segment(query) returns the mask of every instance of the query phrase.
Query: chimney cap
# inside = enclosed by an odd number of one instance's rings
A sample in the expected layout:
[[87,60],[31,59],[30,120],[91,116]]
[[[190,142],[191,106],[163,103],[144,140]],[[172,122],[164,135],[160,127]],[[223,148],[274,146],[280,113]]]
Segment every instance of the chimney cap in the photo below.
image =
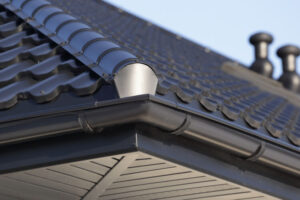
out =
[[249,40],[251,44],[255,44],[254,45],[260,42],[265,42],[269,44],[272,43],[273,39],[272,35],[268,33],[264,32],[259,32],[254,34],[250,37],[250,39]]
[[293,45],[286,45],[284,46],[283,46],[277,50],[277,55],[282,58],[286,56],[291,54],[297,56],[299,56],[300,54],[300,50],[297,46]]

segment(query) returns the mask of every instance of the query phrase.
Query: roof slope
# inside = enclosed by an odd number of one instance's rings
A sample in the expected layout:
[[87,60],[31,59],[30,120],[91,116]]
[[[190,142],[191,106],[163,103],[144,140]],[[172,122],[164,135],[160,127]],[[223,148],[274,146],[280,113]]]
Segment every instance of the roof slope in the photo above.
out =
[[171,102],[175,102],[180,107],[196,112],[204,112],[213,118],[220,119],[226,124],[241,128],[255,135],[297,150],[299,153],[300,139],[299,131],[300,129],[300,107],[292,104],[285,98],[260,89],[253,84],[246,80],[238,78],[222,70],[222,65],[226,62],[231,60],[211,51],[208,49],[167,31],[159,27],[130,14],[102,1],[94,0],[88,0],[84,1],[78,0],[69,1],[65,0],[49,0],[57,6],[63,7],[71,14],[81,19],[93,27],[93,28],[135,54],[143,61],[155,67],[160,79],[156,95]]
[[1,7],[0,20],[0,64],[1,68],[0,75],[0,109],[7,109],[12,107],[20,100],[31,99],[38,103],[43,103],[52,101],[63,92],[69,92],[80,96],[93,94],[100,86],[101,78],[96,76],[92,76],[89,70],[69,55],[58,45],[39,33],[23,21]]
[[[18,99],[34,99],[38,104],[53,100],[63,91],[71,91],[78,95],[91,95],[99,89],[101,80],[106,79],[105,73],[126,62],[145,62],[154,68],[159,78],[159,83],[156,96],[166,102],[186,111],[201,115],[229,126],[241,129],[255,136],[298,152],[300,151],[300,137],[298,131],[300,127],[300,108],[290,103],[287,99],[260,89],[248,81],[238,78],[222,70],[222,65],[230,60],[203,47],[129,14],[101,1],[91,0],[51,0],[51,2],[66,10],[72,15],[84,21],[101,34],[95,34],[87,26],[80,23],[74,18],[51,6],[46,1],[38,0],[26,0],[15,6],[12,11],[27,21],[23,21],[7,11],[3,8],[1,29],[2,34],[0,59],[3,65],[1,83],[2,98],[0,102],[3,108],[8,108],[14,105]],[[32,17],[24,16],[25,7]],[[80,34],[80,42],[71,42]],[[58,35],[65,28],[67,34]],[[103,40],[108,43],[104,50]],[[64,40],[59,40],[65,35],[69,36]],[[48,36],[39,36],[36,32],[44,34]],[[9,2],[4,1],[6,6],[9,6]],[[41,23],[37,24],[41,18],[43,19]],[[107,39],[102,39],[102,33]],[[72,51],[73,46],[77,51]],[[40,17],[36,15],[42,13]]]

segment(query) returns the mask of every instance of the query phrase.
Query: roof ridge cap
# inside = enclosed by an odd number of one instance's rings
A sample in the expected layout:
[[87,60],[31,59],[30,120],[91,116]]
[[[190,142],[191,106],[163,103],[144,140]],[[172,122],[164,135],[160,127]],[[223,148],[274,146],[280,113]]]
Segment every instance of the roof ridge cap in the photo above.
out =
[[[147,89],[146,84],[157,84],[158,80],[153,68],[143,63],[139,62],[137,57],[117,44],[95,31],[89,26],[81,22],[77,19],[45,0],[0,0],[0,3],[9,10],[25,21],[34,28],[46,36],[88,67],[95,73],[104,79],[109,82],[115,81],[116,74],[124,68],[128,66],[133,69],[127,71],[125,78],[122,83],[126,83],[126,81],[132,83],[132,79],[140,82],[136,84],[128,84],[128,87],[134,87],[132,88],[126,88],[129,92],[120,92],[118,86],[117,89],[120,97],[125,97],[128,93],[130,96],[149,93],[154,95],[156,90],[156,86],[154,91],[152,86],[150,91],[141,91],[141,88]],[[128,72],[136,73],[134,76],[130,75],[127,74]],[[139,75],[145,75],[144,79],[138,78]],[[137,73],[137,66],[142,69]],[[145,68],[150,68],[152,72],[150,72]],[[134,65],[134,63],[139,63],[139,65]],[[149,80],[149,82],[144,82],[144,80]],[[145,87],[140,87],[142,83]],[[152,77],[150,80],[148,76]],[[130,78],[131,80],[126,80]],[[152,80],[153,78],[157,80]]]

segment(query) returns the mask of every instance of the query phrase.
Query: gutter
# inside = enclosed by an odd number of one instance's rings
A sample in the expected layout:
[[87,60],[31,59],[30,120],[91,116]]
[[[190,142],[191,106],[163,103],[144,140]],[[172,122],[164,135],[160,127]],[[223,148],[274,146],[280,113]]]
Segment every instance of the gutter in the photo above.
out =
[[108,101],[99,103],[95,108],[77,111],[61,113],[9,122],[0,125],[0,144],[4,145],[31,140],[41,139],[50,136],[56,136],[78,132],[100,134],[104,128],[120,125],[138,123],[143,123],[160,128],[169,134],[178,135],[200,141],[204,141],[226,150],[243,159],[261,163],[298,176],[300,175],[300,159],[299,152],[288,150],[270,142],[250,135],[246,132],[241,131],[204,117],[187,112],[162,102],[157,97],[150,95],[142,95],[131,97]]

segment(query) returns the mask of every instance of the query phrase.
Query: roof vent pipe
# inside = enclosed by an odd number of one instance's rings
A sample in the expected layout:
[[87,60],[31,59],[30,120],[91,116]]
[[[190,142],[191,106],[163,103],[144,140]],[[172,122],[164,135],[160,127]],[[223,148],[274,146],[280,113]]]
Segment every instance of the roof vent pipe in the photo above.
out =
[[279,79],[280,82],[282,82],[283,86],[288,89],[296,92],[300,92],[300,77],[296,72],[296,57],[300,55],[300,50],[298,47],[291,45],[285,45],[277,50],[277,54],[282,60],[283,73]]
[[273,38],[270,34],[264,33],[257,33],[253,35],[252,35],[249,40],[251,44],[253,44],[255,48],[255,60],[252,64],[250,68],[252,70],[258,73],[268,77],[272,77],[273,71],[273,66],[269,59],[268,58],[268,47],[271,42],[272,44]]

